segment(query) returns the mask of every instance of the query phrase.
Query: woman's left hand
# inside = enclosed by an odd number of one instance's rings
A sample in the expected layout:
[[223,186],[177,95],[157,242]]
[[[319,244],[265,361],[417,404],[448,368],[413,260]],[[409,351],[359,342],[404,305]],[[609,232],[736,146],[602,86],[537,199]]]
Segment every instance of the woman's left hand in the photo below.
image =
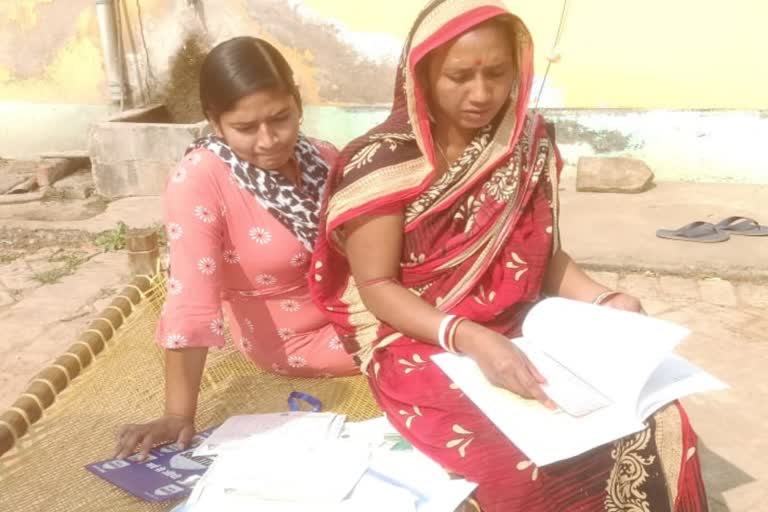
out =
[[645,314],[645,312],[639,299],[631,295],[624,293],[619,293],[608,298],[602,305],[621,310]]

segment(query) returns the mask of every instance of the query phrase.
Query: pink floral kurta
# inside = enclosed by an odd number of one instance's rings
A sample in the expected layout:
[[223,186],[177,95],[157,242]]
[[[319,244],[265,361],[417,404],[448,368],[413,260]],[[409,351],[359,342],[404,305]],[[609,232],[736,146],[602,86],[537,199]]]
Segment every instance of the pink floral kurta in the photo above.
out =
[[[293,234],[263,208],[249,192],[240,188],[230,176],[230,167],[207,149],[198,149],[188,154],[170,174],[165,195],[166,227],[170,249],[170,274],[167,299],[156,334],[157,342],[167,348],[202,347],[221,347],[224,343],[224,325],[228,324],[232,338],[245,356],[260,367],[274,372],[300,376],[349,375],[358,371],[350,355],[345,352],[334,330],[310,298],[307,279],[310,255]],[[336,158],[336,149],[326,143],[314,141],[329,165]]]

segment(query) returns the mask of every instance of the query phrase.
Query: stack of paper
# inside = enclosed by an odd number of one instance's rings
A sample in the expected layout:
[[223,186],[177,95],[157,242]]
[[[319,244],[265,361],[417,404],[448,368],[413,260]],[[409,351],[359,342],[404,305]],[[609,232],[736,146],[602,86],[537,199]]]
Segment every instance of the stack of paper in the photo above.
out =
[[[252,498],[257,501],[332,504],[341,502],[349,494],[368,468],[369,450],[353,442],[339,439],[310,444],[293,445],[282,443],[254,447],[243,445],[240,450],[222,452],[210,468],[200,489],[200,497],[206,497],[206,493],[215,495],[236,495]],[[190,499],[198,497],[197,487]]]
[[[389,504],[389,508],[384,507],[380,510],[388,510],[424,512],[452,512],[476,489],[476,484],[463,479],[452,479],[444,469],[422,453],[415,449],[408,450],[380,450],[374,454],[367,472],[363,477],[350,498],[357,507],[348,510],[370,510],[365,504],[372,502]],[[396,498],[402,501],[396,506],[390,501]],[[410,506],[406,506],[406,496],[408,496]]]
[[474,490],[475,484],[459,479],[453,479],[437,464],[415,449],[391,450],[402,439],[384,417],[357,423],[345,423],[343,416],[327,413],[308,413],[302,412],[233,417],[227,421],[198,448],[196,454],[214,455],[217,459],[197,485],[182,510],[188,512],[252,511],[269,512],[349,512],[356,511],[451,512]]
[[274,443],[280,444],[286,441],[310,444],[338,438],[345,424],[345,416],[332,413],[295,412],[235,416],[230,417],[219,427],[194,452],[195,456],[219,455],[221,452],[238,450],[243,447],[267,446]]

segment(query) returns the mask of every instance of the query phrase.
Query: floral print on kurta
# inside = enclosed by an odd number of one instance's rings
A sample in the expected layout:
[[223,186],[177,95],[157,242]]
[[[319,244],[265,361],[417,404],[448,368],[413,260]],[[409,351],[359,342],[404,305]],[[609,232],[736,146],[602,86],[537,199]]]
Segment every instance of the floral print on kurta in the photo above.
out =
[[[230,167],[207,149],[199,149],[187,154],[169,176],[164,201],[166,229],[170,251],[170,272],[167,297],[156,335],[158,344],[170,349],[182,349],[188,347],[221,347],[225,342],[225,325],[229,328],[232,340],[248,359],[264,369],[279,373],[306,376],[354,374],[358,371],[350,355],[339,349],[338,337],[326,318],[310,299],[307,282],[310,255],[296,237],[260,205],[249,192],[240,188],[230,176]],[[326,161],[332,164],[337,152],[330,144],[314,141]]]

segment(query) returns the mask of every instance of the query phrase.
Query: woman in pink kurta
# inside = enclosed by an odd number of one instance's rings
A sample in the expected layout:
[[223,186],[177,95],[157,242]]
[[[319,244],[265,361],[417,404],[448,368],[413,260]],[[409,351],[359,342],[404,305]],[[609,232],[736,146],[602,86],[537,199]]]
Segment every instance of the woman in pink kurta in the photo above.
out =
[[208,348],[224,345],[226,328],[245,357],[259,367],[280,374],[298,376],[352,375],[359,370],[342,346],[332,326],[310,299],[307,277],[318,226],[320,203],[328,172],[338,153],[332,145],[309,138],[299,132],[302,113],[301,99],[290,68],[280,52],[263,40],[243,36],[220,44],[207,55],[200,72],[200,102],[214,133],[195,142],[168,178],[165,196],[166,226],[170,250],[170,273],[167,298],[157,331],[157,340],[165,349],[165,414],[152,422],[124,426],[119,436],[115,457],[125,457],[137,450],[143,458],[155,444],[173,440],[185,447],[194,435],[198,393]]
[[[191,151],[170,175],[166,191],[166,227],[170,249],[170,275],[167,299],[155,338],[165,347],[173,349],[195,346],[218,347],[224,345],[224,325],[228,325],[232,339],[246,357],[260,367],[277,373],[304,376],[357,374],[356,366],[344,350],[333,328],[309,297],[307,275],[309,268],[310,253],[297,238],[257,202],[251,193],[244,188],[225,162],[210,150],[201,148]],[[329,166],[333,164],[337,151],[330,144],[311,140]]]

